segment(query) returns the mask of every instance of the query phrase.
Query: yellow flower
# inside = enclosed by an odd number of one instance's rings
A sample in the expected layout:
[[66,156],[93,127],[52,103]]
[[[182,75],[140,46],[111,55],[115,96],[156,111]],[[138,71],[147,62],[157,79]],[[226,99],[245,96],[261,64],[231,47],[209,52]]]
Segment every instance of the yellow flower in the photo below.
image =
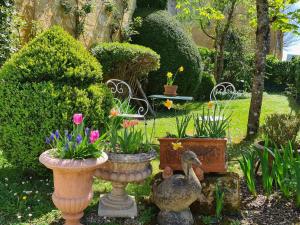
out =
[[170,101],[168,98],[167,100],[164,104],[166,108],[168,108],[169,111],[172,107],[173,103],[173,101]]
[[168,78],[172,78],[173,76],[172,72],[168,72],[167,75]]
[[207,107],[209,108],[207,109],[212,109],[214,105],[215,104],[211,101],[209,101]]
[[176,142],[178,143],[172,143],[173,149],[174,150],[176,151],[182,148],[183,148],[182,143],[180,142]]
[[184,67],[182,66],[180,67],[179,67],[178,71],[181,72],[183,72],[184,71]]
[[23,196],[22,199],[22,200],[26,201],[24,200],[27,200],[27,196]]

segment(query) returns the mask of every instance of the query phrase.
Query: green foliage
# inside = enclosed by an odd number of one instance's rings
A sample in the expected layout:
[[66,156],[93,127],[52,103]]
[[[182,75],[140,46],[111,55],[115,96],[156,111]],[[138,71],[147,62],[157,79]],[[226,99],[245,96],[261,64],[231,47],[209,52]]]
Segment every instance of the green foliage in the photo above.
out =
[[274,176],[276,184],[278,185],[285,198],[290,198],[292,193],[292,187],[291,183],[293,174],[291,172],[293,169],[293,164],[294,160],[293,153],[293,147],[289,144],[286,146],[282,146],[282,151],[276,148],[273,152],[274,152],[274,165],[273,163],[274,171]]
[[10,0],[0,0],[0,68],[4,62],[9,58],[10,54],[14,51],[13,46],[12,33],[13,13],[13,2]]
[[147,8],[152,9],[162,10],[166,9],[167,5],[167,0],[138,0],[137,2],[137,6],[138,10],[140,8],[145,8],[143,9]]
[[240,167],[243,172],[246,182],[248,189],[252,195],[256,196],[257,194],[256,189],[255,170],[256,152],[254,151],[250,151],[252,152],[246,152],[242,154],[242,158],[239,161]]
[[163,93],[163,86],[166,82],[165,74],[173,69],[181,66],[185,67],[184,76],[177,76],[175,82],[178,86],[178,93],[181,95],[196,96],[198,92],[201,79],[202,68],[201,61],[197,48],[191,39],[186,33],[179,22],[165,11],[157,11],[150,14],[144,18],[142,26],[137,30],[140,34],[133,37],[133,42],[139,44],[149,47],[158,53],[161,57],[161,66],[160,70],[150,73],[148,77],[148,94],[158,94]]
[[36,170],[38,173],[43,166],[37,160],[39,155],[46,149],[45,138],[51,131],[58,130],[70,129],[70,122],[73,114],[77,112],[83,113],[88,122],[87,126],[97,129],[101,127],[108,116],[110,108],[112,107],[112,98],[110,90],[105,86],[100,84],[101,78],[101,69],[99,63],[85,50],[83,46],[60,28],[54,27],[39,36],[8,60],[0,71],[0,105],[1,109],[0,116],[1,123],[0,136],[0,148],[10,163],[22,169]]
[[147,76],[150,71],[154,71],[158,69],[160,65],[160,56],[155,52],[149,48],[143,46],[126,43],[121,43],[116,42],[112,43],[102,43],[97,45],[91,50],[92,54],[96,57],[103,67],[104,77],[105,81],[111,78],[118,78],[124,80],[129,80],[133,78],[141,79]]
[[202,78],[198,93],[197,94],[197,99],[204,101],[210,99],[210,94],[212,90],[216,84],[216,81],[213,75],[209,73],[205,72],[202,73]]
[[259,158],[260,158],[262,174],[262,180],[263,188],[265,192],[267,195],[268,196],[272,193],[273,187],[274,174],[273,160],[271,164],[269,158],[272,156],[272,152],[267,147],[268,145],[266,140],[265,146],[263,151],[258,154]]
[[62,28],[55,26],[41,34],[18,52],[12,56],[11,60],[4,64],[0,72],[0,78],[6,81],[23,82],[33,82],[50,81],[80,86],[88,86],[93,83],[100,82],[102,79],[102,74],[101,67],[95,58],[91,56],[79,42],[75,40],[66,32]]
[[201,137],[220,138],[224,138],[226,135],[226,131],[229,125],[230,120],[231,116],[225,116],[223,109],[215,104],[214,109],[210,110],[209,107],[205,113],[205,110],[203,106],[202,113],[203,114],[195,114],[193,118],[194,118],[195,134],[196,137]]
[[184,138],[188,135],[186,133],[188,125],[192,117],[191,115],[186,115],[182,117],[181,118],[180,120],[177,116],[176,119],[176,126],[177,134],[177,138]]
[[91,0],[87,0],[84,2],[83,2],[81,7],[79,7],[79,4],[73,4],[73,2],[70,3],[68,0],[60,0],[60,4],[65,14],[73,14],[74,20],[74,37],[78,39],[84,32],[84,28],[87,16],[92,12],[92,2]]
[[216,203],[216,215],[217,219],[220,219],[224,204],[224,192],[221,188],[219,184],[217,184],[216,187],[215,191]]
[[300,129],[300,118],[298,115],[284,114],[279,114],[275,113],[270,115],[265,119],[265,123],[261,128],[263,135],[268,137],[272,146],[273,147],[278,146],[276,147],[284,146],[288,145],[290,141],[295,148],[297,135]]
[[296,201],[297,207],[300,207],[300,161],[298,160],[296,161],[295,161],[294,165],[293,169],[294,167],[294,171],[296,175]]

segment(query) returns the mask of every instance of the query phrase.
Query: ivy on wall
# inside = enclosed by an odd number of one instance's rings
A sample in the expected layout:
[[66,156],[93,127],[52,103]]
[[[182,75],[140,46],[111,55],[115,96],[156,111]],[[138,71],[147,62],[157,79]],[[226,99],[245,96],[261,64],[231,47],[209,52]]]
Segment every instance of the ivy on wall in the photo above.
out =
[[0,0],[0,68],[6,60],[14,50],[12,37],[13,9],[14,11],[13,3],[11,0]]
[[80,6],[81,5],[79,0],[76,0],[76,5],[74,6],[67,0],[60,0],[60,3],[62,8],[66,14],[72,14],[74,17],[74,36],[77,40],[84,32],[84,29],[87,16],[92,12],[92,2],[91,0],[87,0]]

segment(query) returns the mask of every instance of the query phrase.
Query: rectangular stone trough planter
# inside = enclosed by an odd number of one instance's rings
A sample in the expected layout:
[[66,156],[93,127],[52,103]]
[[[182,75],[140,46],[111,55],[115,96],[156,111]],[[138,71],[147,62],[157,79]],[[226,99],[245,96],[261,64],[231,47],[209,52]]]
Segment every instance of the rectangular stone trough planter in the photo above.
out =
[[[198,157],[202,164],[201,168],[205,173],[218,172],[226,172],[227,166],[225,155],[227,147],[227,138],[186,138],[182,139],[174,138],[159,138],[160,146],[160,163],[159,168],[163,170],[167,167],[170,167],[174,171],[181,171],[181,156],[182,152],[186,150],[190,150],[197,154]],[[181,142],[183,147],[182,149],[177,150],[173,150],[172,144],[177,142]]]

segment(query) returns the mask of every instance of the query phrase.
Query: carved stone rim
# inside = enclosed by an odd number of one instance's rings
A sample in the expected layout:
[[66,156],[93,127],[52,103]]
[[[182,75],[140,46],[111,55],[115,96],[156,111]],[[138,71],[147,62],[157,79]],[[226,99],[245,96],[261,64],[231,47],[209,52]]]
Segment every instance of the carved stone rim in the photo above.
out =
[[52,169],[73,170],[71,171],[78,170],[76,171],[87,170],[92,170],[98,168],[102,164],[106,162],[108,158],[107,154],[104,152],[102,152],[102,156],[93,160],[92,158],[79,160],[71,159],[61,159],[53,157],[50,153],[53,149],[51,149],[42,153],[39,158],[39,161],[47,167],[47,168]]
[[150,161],[156,158],[157,154],[155,150],[153,149],[147,153],[129,154],[114,153],[110,152],[106,154],[108,154],[108,160],[112,162],[119,163],[141,163]]

